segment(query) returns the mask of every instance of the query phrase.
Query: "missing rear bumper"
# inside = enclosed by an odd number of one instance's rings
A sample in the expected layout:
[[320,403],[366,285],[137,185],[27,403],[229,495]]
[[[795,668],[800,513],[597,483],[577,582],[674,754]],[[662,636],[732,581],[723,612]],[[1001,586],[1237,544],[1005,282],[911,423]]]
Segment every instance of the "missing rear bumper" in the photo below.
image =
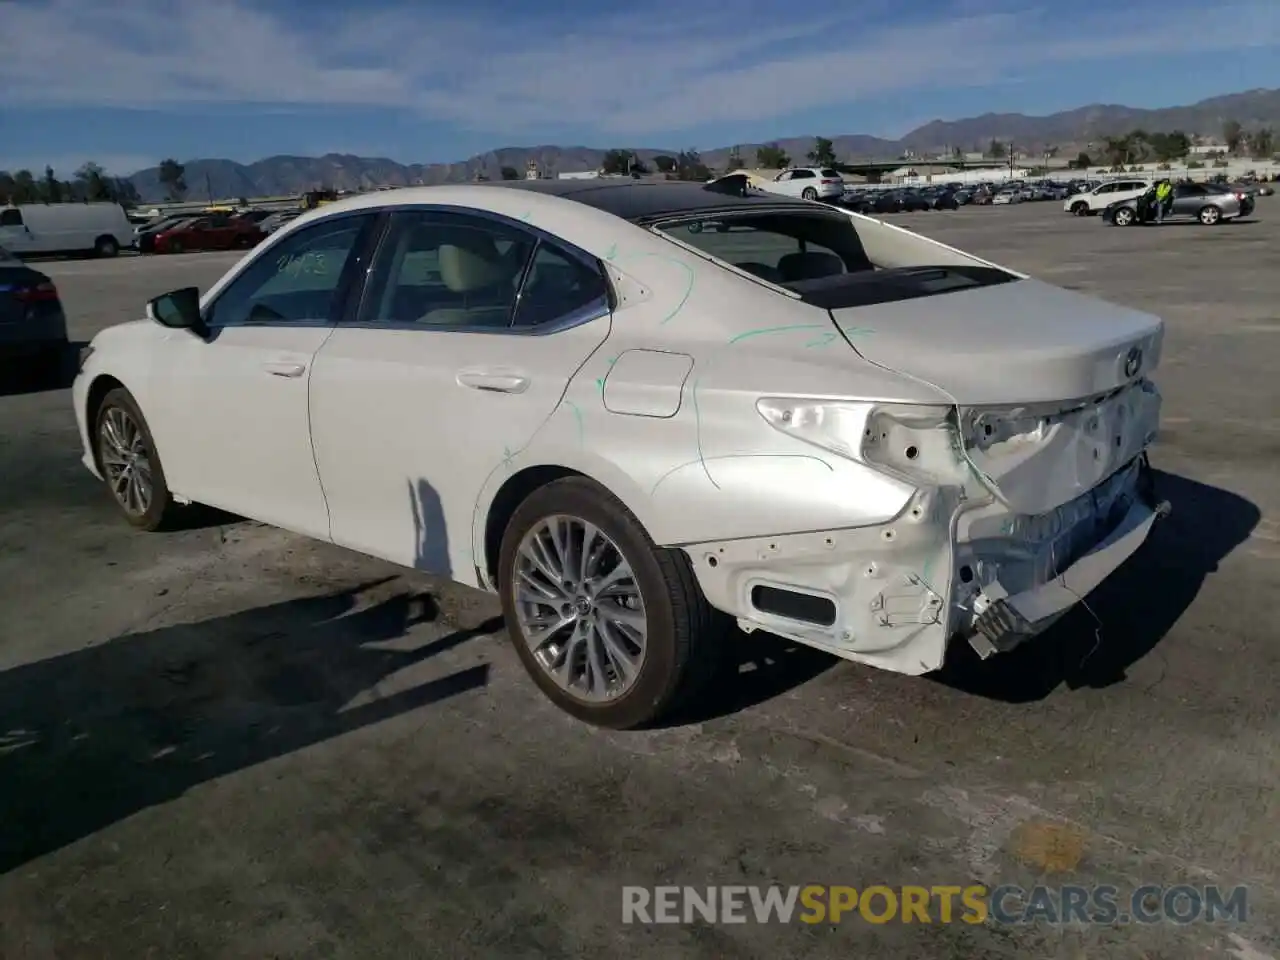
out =
[[1046,630],[1123,564],[1145,542],[1154,523],[1172,512],[1168,501],[1152,502],[1149,468],[1144,461],[1139,477],[1139,495],[1117,526],[1097,545],[1051,581],[1012,596],[1000,596],[999,583],[993,584],[985,591],[987,603],[966,635],[967,642],[983,661],[996,653],[1007,652]]

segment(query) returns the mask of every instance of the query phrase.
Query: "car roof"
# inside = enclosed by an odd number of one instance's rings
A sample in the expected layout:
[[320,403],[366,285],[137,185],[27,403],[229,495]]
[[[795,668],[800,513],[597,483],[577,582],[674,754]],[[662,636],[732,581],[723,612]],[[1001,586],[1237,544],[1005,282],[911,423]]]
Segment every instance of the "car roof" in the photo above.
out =
[[613,181],[582,179],[578,180],[541,180],[491,181],[481,186],[529,191],[575,201],[632,222],[640,222],[664,217],[710,210],[722,213],[737,213],[765,209],[791,208],[802,212],[814,212],[813,202],[763,192],[739,194],[709,189],[708,183],[679,181],[638,181],[629,179]]

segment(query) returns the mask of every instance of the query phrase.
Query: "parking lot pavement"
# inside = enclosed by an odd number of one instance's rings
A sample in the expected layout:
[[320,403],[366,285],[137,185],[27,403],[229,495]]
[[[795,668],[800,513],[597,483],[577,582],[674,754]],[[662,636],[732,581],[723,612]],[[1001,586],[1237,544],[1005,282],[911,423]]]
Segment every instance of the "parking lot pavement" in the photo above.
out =
[[[499,633],[493,600],[313,542],[227,517],[164,536],[130,532],[82,468],[66,390],[0,396],[0,958],[491,957],[774,958],[785,957],[1279,957],[1280,716],[1274,708],[1280,546],[1277,250],[1280,220],[1263,200],[1256,223],[1121,229],[1065,216],[1054,203],[894,217],[900,223],[1050,281],[1163,314],[1169,325],[1162,377],[1168,428],[1152,457],[1174,512],[1132,562],[1046,637],[982,666],[964,657],[941,678],[904,678],[744,638],[740,679],[690,724],[637,735],[597,731],[574,722],[541,699]],[[1249,886],[1244,923],[1019,925],[922,922],[623,926],[621,885],[823,884],[827,885],[1115,884],[1121,904],[1141,884]],[[42,265],[64,290],[74,338],[139,315],[143,299],[175,286],[211,284],[233,257],[193,256]]]

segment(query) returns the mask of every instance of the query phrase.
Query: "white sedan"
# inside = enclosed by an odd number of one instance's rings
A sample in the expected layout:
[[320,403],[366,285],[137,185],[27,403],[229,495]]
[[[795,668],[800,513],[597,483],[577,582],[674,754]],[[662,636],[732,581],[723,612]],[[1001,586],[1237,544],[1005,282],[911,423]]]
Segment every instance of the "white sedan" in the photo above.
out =
[[188,288],[154,298],[144,319],[106,329],[94,338],[72,392],[88,468],[103,480],[130,524],[158,530],[188,503],[202,503],[500,594],[513,646],[537,684],[559,706],[589,723],[625,728],[652,722],[693,698],[733,643],[731,626],[764,630],[860,662],[911,675],[937,670],[956,637],[986,657],[1043,630],[1134,553],[1165,506],[1153,502],[1145,453],[1156,432],[1161,397],[1151,382],[1164,334],[1160,319],[1054,287],[871,218],[752,191],[739,178],[719,183],[539,181],[417,188],[350,198],[303,216],[271,236],[202,296]]

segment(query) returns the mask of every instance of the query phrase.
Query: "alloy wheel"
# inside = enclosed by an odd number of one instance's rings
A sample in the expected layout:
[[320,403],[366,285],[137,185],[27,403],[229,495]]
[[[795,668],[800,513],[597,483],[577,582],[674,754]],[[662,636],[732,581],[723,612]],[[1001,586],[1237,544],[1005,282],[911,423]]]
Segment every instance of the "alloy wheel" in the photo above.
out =
[[129,412],[116,405],[105,410],[99,426],[100,452],[101,465],[109,488],[127,514],[140,518],[149,510],[154,494],[154,486],[151,461],[145,437],[140,425]]
[[520,631],[539,665],[563,691],[580,700],[594,704],[615,700],[629,691],[638,679],[645,658],[648,627],[644,600],[632,566],[616,543],[596,525],[576,517],[558,515],[544,518],[527,532],[518,546],[510,588]]

